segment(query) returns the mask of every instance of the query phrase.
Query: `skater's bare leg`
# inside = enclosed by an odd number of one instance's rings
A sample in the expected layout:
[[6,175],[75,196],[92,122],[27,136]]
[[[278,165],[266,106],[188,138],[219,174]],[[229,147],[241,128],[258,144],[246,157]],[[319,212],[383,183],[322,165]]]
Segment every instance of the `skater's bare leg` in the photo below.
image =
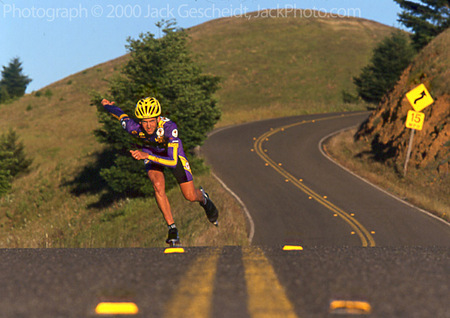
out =
[[164,175],[162,171],[154,170],[149,170],[148,175],[153,185],[155,192],[155,197],[157,204],[159,208],[162,213],[167,225],[170,225],[174,223],[173,215],[172,214],[170,204],[165,191],[165,179]]
[[199,202],[203,203],[204,201],[204,197],[201,191],[200,190],[195,188],[193,181],[189,181],[189,182],[182,183],[179,185],[184,196],[186,200],[190,201],[191,202]]

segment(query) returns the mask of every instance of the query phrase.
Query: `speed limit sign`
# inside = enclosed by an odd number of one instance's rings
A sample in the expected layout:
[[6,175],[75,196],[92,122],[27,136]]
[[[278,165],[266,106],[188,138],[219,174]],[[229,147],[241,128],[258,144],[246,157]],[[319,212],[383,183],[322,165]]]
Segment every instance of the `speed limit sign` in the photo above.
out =
[[408,128],[414,129],[417,130],[422,130],[425,117],[425,115],[423,113],[411,110],[409,110],[407,115],[406,126]]

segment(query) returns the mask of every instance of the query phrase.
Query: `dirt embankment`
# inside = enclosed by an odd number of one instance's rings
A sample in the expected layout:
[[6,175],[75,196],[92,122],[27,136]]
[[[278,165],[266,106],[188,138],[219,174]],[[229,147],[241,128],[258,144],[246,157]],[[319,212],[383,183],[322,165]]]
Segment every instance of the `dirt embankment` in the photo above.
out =
[[404,72],[393,91],[386,96],[369,118],[360,128],[354,137],[358,140],[365,140],[371,144],[373,157],[377,160],[385,162],[398,170],[402,171],[406,156],[411,129],[405,127],[406,118],[408,110],[413,110],[405,95],[409,91],[421,83],[427,87],[435,102],[422,111],[425,115],[425,122],[422,131],[416,131],[408,168],[415,168],[440,180],[449,178],[450,164],[450,62],[448,53],[450,49],[450,28],[436,38],[420,52],[413,62]]

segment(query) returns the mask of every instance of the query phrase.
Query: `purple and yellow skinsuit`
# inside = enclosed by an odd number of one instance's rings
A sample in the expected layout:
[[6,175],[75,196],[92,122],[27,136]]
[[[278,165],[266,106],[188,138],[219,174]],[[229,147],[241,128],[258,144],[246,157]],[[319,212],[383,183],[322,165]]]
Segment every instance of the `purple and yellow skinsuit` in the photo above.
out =
[[188,182],[193,180],[192,174],[189,163],[186,158],[183,148],[181,139],[178,136],[178,129],[175,123],[164,117],[160,117],[156,130],[152,135],[148,136],[141,127],[141,125],[133,120],[118,107],[114,105],[105,105],[104,108],[112,115],[119,120],[122,126],[128,133],[144,142],[145,146],[141,146],[141,151],[145,152],[149,154],[148,158],[144,160],[146,171],[155,170],[163,171],[164,167],[170,168],[176,178],[178,183]]

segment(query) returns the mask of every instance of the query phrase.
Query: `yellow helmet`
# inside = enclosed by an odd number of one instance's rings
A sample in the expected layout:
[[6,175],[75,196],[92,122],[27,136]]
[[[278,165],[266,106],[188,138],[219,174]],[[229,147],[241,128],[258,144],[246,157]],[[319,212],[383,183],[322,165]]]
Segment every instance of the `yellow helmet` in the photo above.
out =
[[158,117],[161,113],[161,107],[159,101],[152,97],[148,97],[138,101],[135,108],[135,113],[136,117],[140,119]]

